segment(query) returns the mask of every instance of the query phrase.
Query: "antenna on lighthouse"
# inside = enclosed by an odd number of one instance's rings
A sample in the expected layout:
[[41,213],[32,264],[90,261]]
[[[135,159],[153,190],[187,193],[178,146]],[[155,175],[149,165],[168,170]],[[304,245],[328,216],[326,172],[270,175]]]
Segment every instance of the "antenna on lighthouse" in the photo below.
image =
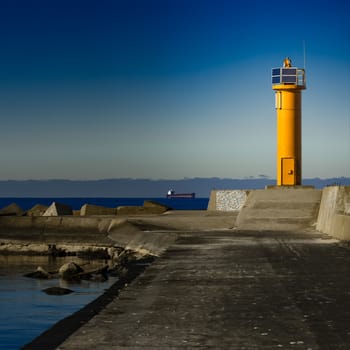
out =
[[303,67],[305,71],[306,69],[306,47],[305,40],[303,40],[303,59],[304,63],[303,61]]

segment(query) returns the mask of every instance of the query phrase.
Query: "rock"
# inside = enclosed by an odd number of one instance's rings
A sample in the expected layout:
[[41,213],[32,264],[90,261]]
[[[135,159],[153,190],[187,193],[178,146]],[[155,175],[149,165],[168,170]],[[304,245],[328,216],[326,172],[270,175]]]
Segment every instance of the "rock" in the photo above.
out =
[[104,282],[108,280],[108,275],[105,273],[101,273],[93,275],[91,279],[90,279],[91,281],[100,282]]
[[57,248],[55,244],[48,244],[48,254],[53,257],[60,257],[67,256],[67,252],[63,249],[61,248]]
[[46,270],[39,266],[36,271],[23,275],[26,277],[41,279],[48,279],[52,277],[49,272],[46,271]]
[[26,212],[26,215],[29,216],[42,216],[48,208],[49,207],[44,205],[38,204],[37,204],[34,206]]
[[69,279],[67,280],[74,278],[74,275],[76,275],[79,273],[83,272],[83,269],[77,264],[73,262],[69,262],[61,266],[59,270],[59,276],[64,279]]
[[108,249],[104,248],[99,248],[95,247],[97,248],[90,248],[80,251],[79,250],[76,254],[78,258],[87,259],[110,259],[110,255],[108,253]]
[[24,214],[24,212],[22,208],[20,207],[15,203],[11,203],[11,204],[5,207],[0,210],[0,216],[20,216]]
[[50,287],[48,288],[42,290],[42,291],[49,295],[66,295],[74,292],[75,291],[66,288],[58,287]]
[[74,278],[85,280],[95,281],[102,282],[108,280],[109,265],[105,265],[101,267],[93,270],[81,272],[75,275]]
[[81,216],[92,215],[116,215],[117,213],[116,209],[107,207],[94,205],[89,204],[85,204],[81,207],[80,214]]
[[73,212],[71,207],[67,205],[61,203],[55,202],[53,202],[50,206],[43,214],[43,216],[52,216],[69,215],[73,215]]

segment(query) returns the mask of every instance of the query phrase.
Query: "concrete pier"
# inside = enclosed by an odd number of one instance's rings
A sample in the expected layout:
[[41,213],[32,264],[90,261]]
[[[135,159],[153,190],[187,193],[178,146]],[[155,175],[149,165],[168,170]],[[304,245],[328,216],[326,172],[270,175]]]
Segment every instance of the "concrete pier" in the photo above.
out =
[[[283,232],[273,231],[261,233],[254,231],[215,231],[209,232],[197,231],[189,233],[180,233],[175,243],[141,275],[125,288],[97,315],[62,342],[57,348],[63,350],[75,350],[91,348],[96,350],[117,349],[309,349],[347,349],[350,342],[350,279],[349,275],[350,249],[330,237],[314,232]],[[51,335],[32,347],[50,349],[50,343],[56,338]],[[63,334],[57,329],[55,337]]]
[[[87,306],[83,312],[60,322],[23,349],[44,349],[79,350],[91,348],[95,350],[118,349],[304,349],[312,350],[331,349],[348,349],[350,342],[350,267],[349,188],[329,188],[322,190],[289,189],[250,191],[241,210],[214,210],[220,196],[216,195],[212,211],[175,211],[157,215],[128,218],[32,218],[1,218],[0,234],[4,241],[11,241],[11,228],[22,244],[41,227],[39,239],[47,243],[60,239],[82,244],[87,237],[89,243],[113,247],[120,246],[157,257],[140,275],[135,274],[123,279],[98,302]],[[221,197],[231,202],[237,195],[224,193]],[[27,231],[28,221],[32,226],[32,231]]]

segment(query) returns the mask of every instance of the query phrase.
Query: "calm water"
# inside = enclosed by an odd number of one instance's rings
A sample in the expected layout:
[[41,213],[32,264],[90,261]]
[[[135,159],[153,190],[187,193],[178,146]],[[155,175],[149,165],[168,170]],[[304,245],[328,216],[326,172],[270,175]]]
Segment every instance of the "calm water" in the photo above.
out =
[[[23,274],[34,271],[38,265],[52,272],[67,261],[74,261],[80,264],[87,264],[82,267],[88,269],[102,266],[104,261],[90,261],[69,257],[61,258],[4,256],[0,256],[0,348],[8,350],[13,349],[19,349],[58,321],[68,316],[81,308],[88,303],[95,299],[115,282],[117,278],[111,278],[105,282],[97,282],[83,281],[80,283],[68,283],[59,279],[41,280],[23,277]],[[58,286],[68,288],[75,292],[67,295],[59,296],[48,295],[41,290],[52,286]]]
[[114,208],[120,206],[125,206],[134,205],[138,206],[143,205],[144,200],[152,200],[166,205],[174,209],[181,210],[203,210],[207,209],[209,198],[188,198],[190,199],[176,198],[171,199],[163,198],[55,198],[51,197],[45,198],[24,198],[0,198],[0,209],[12,203],[15,203],[20,206],[23,210],[27,210],[38,204],[49,205],[54,201],[65,204],[70,205],[73,210],[78,210],[86,203]]

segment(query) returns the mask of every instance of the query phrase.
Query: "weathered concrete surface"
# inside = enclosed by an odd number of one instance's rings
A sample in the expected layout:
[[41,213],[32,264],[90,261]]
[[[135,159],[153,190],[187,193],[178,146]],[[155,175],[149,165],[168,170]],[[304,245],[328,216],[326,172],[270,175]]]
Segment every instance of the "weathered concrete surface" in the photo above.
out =
[[107,249],[110,253],[112,258],[116,247],[120,247],[137,251],[143,254],[157,255],[161,253],[169,244],[167,240],[163,241],[157,232],[147,232],[143,230],[148,229],[147,223],[129,222],[126,218],[94,217],[78,217],[74,216],[54,217],[31,217],[0,217],[0,253],[7,254],[48,254],[51,250],[53,245],[58,250],[67,254],[75,254],[92,250]]
[[[59,349],[161,349],[275,349],[347,349],[350,341],[350,280],[349,271],[350,255],[349,246],[342,245],[336,240],[312,230],[310,226],[295,231],[258,229],[253,231],[234,229],[237,212],[197,211],[170,211],[162,215],[141,216],[132,218],[96,217],[0,217],[0,248],[7,242],[30,242],[36,246],[54,243],[60,246],[98,245],[112,247],[117,246],[159,256],[146,272],[124,288],[119,295],[108,293],[108,304],[96,317],[87,316],[85,321],[75,319],[75,325],[62,323],[65,332],[55,331],[48,337],[43,336],[41,346],[32,348],[54,349],[60,343]],[[85,316],[97,314],[93,305],[85,310]],[[72,331],[87,321],[77,332],[71,335]],[[278,206],[272,203],[272,210]],[[289,210],[286,203],[283,210]]]
[[117,211],[116,208],[112,208],[101,206],[89,204],[87,204],[87,203],[83,205],[80,210],[80,214],[81,216],[96,215],[116,215]]
[[350,186],[331,186],[323,189],[321,202],[316,227],[318,231],[326,233],[342,240],[350,240]]
[[[62,343],[58,348],[63,350],[92,348],[96,350],[119,349],[275,349],[348,349],[350,341],[350,251],[335,240],[317,233],[267,232],[233,231],[221,231],[181,233],[177,241],[140,276],[129,285],[97,315]],[[50,349],[51,336],[44,345],[46,349]],[[56,343],[61,334],[57,333]]]
[[65,204],[56,202],[53,202],[48,208],[42,215],[45,216],[54,216],[69,215],[73,215],[73,212],[71,207]]
[[11,204],[5,207],[0,209],[0,216],[20,216],[24,214],[24,212],[22,208],[20,207],[15,203],[11,203]]
[[246,190],[211,190],[210,197],[207,210],[228,211],[238,211],[242,208],[246,201],[248,195],[250,191]]
[[143,215],[152,215],[165,213],[169,209],[167,206],[150,201],[145,201],[143,206],[121,206],[116,209],[117,215],[120,216],[120,215],[127,216],[134,215],[132,216]]
[[244,205],[237,218],[236,225],[239,229],[256,230],[295,230],[304,229],[308,227],[312,227],[316,222],[318,210],[321,199],[321,190],[317,190],[310,188],[295,187],[297,188],[276,187],[263,190],[255,190],[250,192]]
[[[237,213],[230,215],[226,213],[201,211],[170,211],[162,215],[133,216],[133,218],[112,216],[108,217],[88,216],[79,217],[75,216],[45,217],[0,217],[0,253],[45,254],[54,244],[56,249],[72,254],[87,250],[104,248],[109,249],[113,252],[113,247],[121,247],[143,253],[157,256],[163,252],[173,241],[177,231],[201,229],[226,229],[233,228]],[[176,232],[174,234],[162,235],[163,230]]]
[[115,242],[108,237],[108,228],[112,219],[65,216],[60,217],[50,216],[45,217],[41,216],[29,216],[25,217],[0,217],[0,254],[45,255],[51,255],[53,250],[68,254],[76,254],[84,252],[96,252],[102,249],[109,250],[111,258],[114,254],[114,251],[119,252],[115,248]]
[[145,229],[153,230],[158,228],[159,230],[178,231],[206,230],[221,229],[231,229],[235,227],[236,218],[239,212],[202,211],[196,210],[175,210],[173,211],[169,211],[161,215],[145,217],[137,217],[128,219],[129,222],[145,227]]
[[332,219],[332,230],[330,234],[334,237],[344,241],[350,241],[350,215],[345,215],[335,214]]
[[26,212],[26,216],[42,216],[48,208],[48,206],[40,204],[37,204],[34,206]]

